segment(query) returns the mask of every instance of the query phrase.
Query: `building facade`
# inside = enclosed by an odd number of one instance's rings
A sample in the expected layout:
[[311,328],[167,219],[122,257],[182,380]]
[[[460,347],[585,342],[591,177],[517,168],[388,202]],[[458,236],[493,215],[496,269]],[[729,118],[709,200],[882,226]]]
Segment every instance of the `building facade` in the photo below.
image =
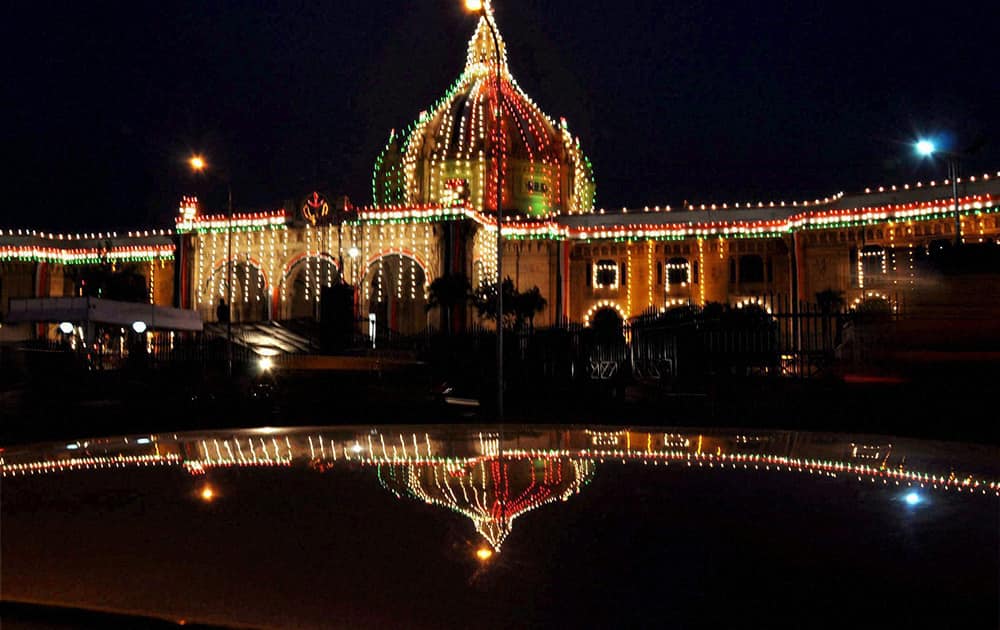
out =
[[[355,288],[355,315],[404,334],[439,326],[439,314],[427,308],[431,281],[447,274],[464,274],[474,287],[497,281],[497,197],[503,218],[502,268],[520,291],[537,286],[548,303],[534,324],[543,326],[569,321],[589,324],[600,312],[625,320],[641,314],[686,304],[814,301],[817,292],[841,291],[849,305],[872,296],[891,301],[920,290],[913,264],[922,251],[954,241],[992,243],[1000,236],[1000,173],[959,179],[956,196],[950,181],[897,185],[813,200],[632,208],[613,211],[595,208],[594,171],[565,120],[551,120],[520,88],[508,69],[503,38],[491,39],[489,15],[482,17],[470,42],[464,70],[446,94],[403,132],[393,132],[375,163],[372,181],[373,204],[367,208],[333,203],[317,192],[303,197],[295,207],[229,216],[203,212],[195,198],[183,198],[174,229],[114,234],[57,235],[17,229],[0,230],[0,318],[12,298],[85,294],[88,268],[126,269],[143,281],[144,300],[198,310],[207,323],[215,320],[219,301],[232,297],[231,312],[235,322],[319,317],[324,288],[345,284]],[[43,328],[0,326],[0,340],[47,334]]]

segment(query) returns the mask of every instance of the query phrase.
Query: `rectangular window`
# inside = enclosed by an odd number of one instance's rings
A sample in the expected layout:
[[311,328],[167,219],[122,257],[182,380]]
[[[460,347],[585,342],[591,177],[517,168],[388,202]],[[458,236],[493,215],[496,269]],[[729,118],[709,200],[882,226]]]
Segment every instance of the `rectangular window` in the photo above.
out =
[[593,286],[598,289],[617,289],[619,285],[616,262],[612,260],[600,260],[593,268]]
[[740,257],[739,262],[739,281],[742,283],[760,283],[765,281],[765,267],[763,259],[759,255],[753,254],[747,254]]
[[544,182],[529,179],[525,181],[526,185],[526,191],[530,193],[548,193],[548,185]]
[[668,287],[679,286],[685,286],[689,281],[689,263],[684,258],[675,258],[667,261],[666,270]]
[[656,266],[656,285],[662,285],[663,281],[663,269],[662,262],[657,261]]

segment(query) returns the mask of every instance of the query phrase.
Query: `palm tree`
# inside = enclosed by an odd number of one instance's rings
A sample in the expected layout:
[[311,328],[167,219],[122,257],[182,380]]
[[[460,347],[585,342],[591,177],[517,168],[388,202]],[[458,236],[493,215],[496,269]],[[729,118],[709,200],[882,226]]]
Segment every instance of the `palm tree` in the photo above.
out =
[[456,308],[463,307],[472,297],[471,284],[465,275],[461,273],[439,276],[430,284],[428,301],[425,308],[428,312],[435,308],[441,308],[442,326],[448,335],[452,332],[452,316]]
[[527,318],[529,325],[529,330],[533,332],[533,322],[535,315],[541,313],[547,307],[547,300],[541,295],[540,290],[537,286],[533,286],[532,288],[524,292],[518,292],[514,297],[514,308],[516,317],[519,324]]
[[[496,287],[493,283],[481,285],[473,299],[480,318],[491,320],[496,320],[496,308],[497,294]],[[509,326],[509,320],[516,314],[515,303],[518,295],[514,287],[513,280],[507,276],[502,283],[503,297],[503,316],[504,322],[500,325]]]

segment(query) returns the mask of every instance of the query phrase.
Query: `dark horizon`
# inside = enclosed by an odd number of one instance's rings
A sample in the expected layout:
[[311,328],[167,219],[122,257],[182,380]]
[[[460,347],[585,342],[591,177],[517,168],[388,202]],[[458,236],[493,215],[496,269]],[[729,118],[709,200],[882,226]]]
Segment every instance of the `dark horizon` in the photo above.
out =
[[[274,208],[317,189],[369,205],[372,165],[390,130],[403,128],[434,103],[460,73],[475,18],[463,13],[460,0],[411,5],[352,1],[330,6],[248,3],[31,7],[17,7],[11,23],[25,26],[7,40],[7,58],[20,60],[7,72],[16,97],[7,99],[6,180],[9,208],[3,226],[65,231],[170,227],[181,195],[198,194],[210,210],[224,207],[224,185],[190,176],[183,159],[195,151],[230,169],[238,209]],[[739,7],[720,12],[705,6],[642,1],[625,11],[620,5],[531,0],[496,0],[497,20],[508,46],[511,71],[528,94],[554,119],[564,116],[596,167],[598,207],[809,199],[876,186],[945,179],[945,164],[916,158],[909,143],[921,135],[949,134],[938,141],[957,150],[980,145],[963,170],[976,175],[1000,168],[994,123],[1000,88],[982,78],[993,53],[992,27],[1000,16],[996,3],[949,5],[949,15],[919,12],[902,3]]]

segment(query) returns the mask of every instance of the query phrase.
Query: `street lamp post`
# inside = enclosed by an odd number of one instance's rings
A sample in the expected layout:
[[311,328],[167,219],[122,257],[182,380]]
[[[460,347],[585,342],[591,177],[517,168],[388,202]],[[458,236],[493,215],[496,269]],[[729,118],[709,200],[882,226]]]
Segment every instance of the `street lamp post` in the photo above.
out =
[[[233,370],[233,337],[232,333],[233,301],[233,254],[232,250],[233,234],[233,209],[231,181],[226,177],[227,195],[228,229],[227,240],[227,260],[226,267],[227,281],[227,307],[229,312],[227,319],[227,375],[232,378]],[[208,165],[203,157],[197,155],[189,158],[189,164],[195,172],[204,172]]]
[[962,245],[962,231],[960,207],[959,202],[957,181],[959,174],[959,158],[961,157],[958,153],[938,150],[934,142],[924,139],[916,142],[915,147],[918,154],[925,157],[932,157],[938,154],[947,160],[948,170],[948,176],[952,185],[952,193],[954,206],[955,224],[955,245],[958,246]]
[[[499,141],[501,136],[499,128],[494,145],[494,157],[496,169],[496,272],[497,310],[496,314],[497,330],[497,393],[496,412],[498,421],[502,422],[504,414],[503,406],[504,398],[503,355],[503,321],[502,224],[502,164]],[[487,8],[487,3],[483,0],[465,0],[466,9],[479,14],[487,24],[492,38],[494,54],[496,93],[496,123],[499,127],[502,123],[503,112],[502,105],[501,58],[498,37]]]

